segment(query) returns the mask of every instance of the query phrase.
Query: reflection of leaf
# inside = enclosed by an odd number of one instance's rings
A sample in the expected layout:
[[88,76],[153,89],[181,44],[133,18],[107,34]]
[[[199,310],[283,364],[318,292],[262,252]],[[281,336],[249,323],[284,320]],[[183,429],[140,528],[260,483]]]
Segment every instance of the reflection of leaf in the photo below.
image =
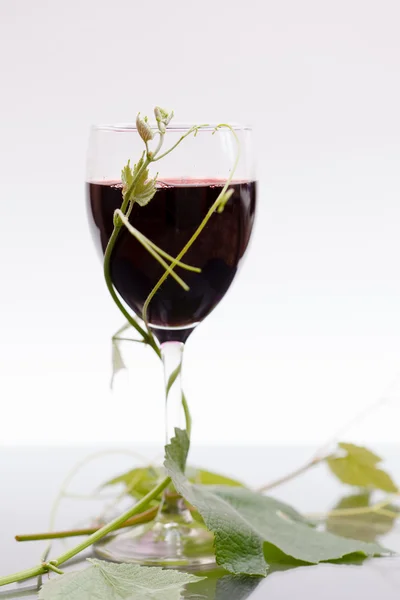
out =
[[367,555],[381,554],[385,550],[378,545],[338,537],[328,532],[324,532],[314,529],[299,513],[289,506],[276,500],[242,488],[223,486],[201,486],[192,484],[186,479],[182,467],[186,459],[189,445],[186,432],[176,429],[176,436],[166,448],[165,466],[178,492],[199,511],[208,529],[214,533],[217,563],[230,572],[237,574],[267,575],[267,561],[272,561],[273,553],[268,551],[268,543],[271,549],[279,549],[280,553],[297,560],[309,563],[317,563],[339,558],[357,552]]
[[203,577],[205,578],[198,582],[188,584],[182,594],[182,599],[193,600],[191,599],[202,600],[216,600],[216,588],[218,580],[227,574],[223,569],[214,569],[209,571],[203,571],[197,574],[205,576]]
[[189,584],[183,594],[183,598],[201,600],[245,600],[248,598],[263,579],[262,577],[255,577],[244,575],[229,575],[224,569],[215,569],[207,573],[203,572],[199,573],[206,576],[204,580],[194,583]]
[[[371,512],[352,515],[333,515],[328,517],[326,524],[327,530],[334,534],[349,538],[357,539],[369,542],[375,541],[377,537],[382,536],[390,532],[394,525],[396,519],[396,515],[400,513],[399,508],[392,505],[387,505],[384,510],[394,513],[391,517],[389,513],[381,514],[378,512]],[[367,493],[348,496],[344,498],[335,506],[334,510],[353,509],[364,508],[370,506],[370,495]]]
[[216,590],[215,600],[246,600],[259,584],[262,578],[243,575],[228,575],[218,580]]
[[381,458],[367,449],[352,444],[340,443],[339,448],[346,452],[346,456],[338,457],[330,456],[326,460],[329,467],[339,480],[346,484],[359,487],[378,489],[388,492],[396,492],[397,488],[390,476],[384,471],[376,466],[381,462]]
[[180,593],[184,585],[200,579],[195,576],[173,570],[166,570],[156,567],[143,567],[132,564],[115,564],[94,559],[90,559],[91,566],[84,570],[70,573],[60,576],[45,583],[39,594],[39,600],[140,600],[180,600]]

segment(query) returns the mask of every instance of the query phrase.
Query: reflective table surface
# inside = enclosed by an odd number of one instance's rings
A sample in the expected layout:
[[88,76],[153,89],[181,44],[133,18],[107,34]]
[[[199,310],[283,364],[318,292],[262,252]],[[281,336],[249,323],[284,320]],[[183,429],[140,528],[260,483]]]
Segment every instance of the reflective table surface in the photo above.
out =
[[[99,492],[100,485],[117,474],[161,456],[154,448],[142,448],[143,461],[134,450],[86,448],[0,448],[0,576],[37,565],[46,546],[46,542],[16,543],[14,535],[48,530],[50,513],[55,499],[66,476],[80,462],[81,468],[69,483],[64,497],[57,511],[55,525],[57,530],[86,526],[93,518],[105,511],[107,518],[115,516],[115,505],[113,499],[117,490],[106,489]],[[400,555],[389,558],[377,558],[349,564],[325,564],[292,568],[274,567],[266,579],[235,577],[218,570],[208,574],[204,581],[188,586],[182,597],[194,600],[259,600],[263,599],[286,600],[297,598],[354,600],[360,598],[364,600],[398,598],[400,590]],[[256,487],[289,473],[306,462],[313,454],[313,448],[299,447],[227,448],[217,447],[195,448],[191,452],[191,464],[219,472],[240,479],[250,486]],[[274,490],[274,495],[307,514],[326,513],[356,491],[338,483],[329,473],[325,465],[321,465]],[[400,552],[400,529],[396,523],[377,521],[374,525],[374,531],[379,533],[378,541],[383,542],[385,546]],[[374,447],[386,460],[385,467],[391,472],[396,482],[400,481],[400,447]],[[33,580],[0,589],[0,598],[37,598]],[[74,540],[54,542],[50,557],[55,556],[81,538]],[[363,523],[345,523],[363,535]],[[66,567],[66,571],[81,568],[83,558]]]

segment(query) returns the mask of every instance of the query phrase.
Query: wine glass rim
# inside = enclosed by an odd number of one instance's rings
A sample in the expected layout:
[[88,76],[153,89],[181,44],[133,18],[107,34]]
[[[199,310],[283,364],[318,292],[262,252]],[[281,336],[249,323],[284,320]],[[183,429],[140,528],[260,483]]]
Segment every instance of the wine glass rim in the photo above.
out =
[[[137,128],[135,123],[124,123],[104,124],[94,124],[91,126],[92,130],[99,131],[108,131],[126,133],[137,132]],[[197,123],[175,123],[175,124],[167,126],[166,130],[170,132],[180,132],[184,133],[188,131],[192,128],[198,125]],[[221,123],[208,123],[206,124],[199,124],[198,133],[205,132],[209,132],[215,130],[215,128],[222,125]],[[252,131],[252,127],[243,124],[233,123],[222,124],[227,125],[235,131]],[[150,127],[156,132],[158,129],[157,124],[153,122],[149,122]]]

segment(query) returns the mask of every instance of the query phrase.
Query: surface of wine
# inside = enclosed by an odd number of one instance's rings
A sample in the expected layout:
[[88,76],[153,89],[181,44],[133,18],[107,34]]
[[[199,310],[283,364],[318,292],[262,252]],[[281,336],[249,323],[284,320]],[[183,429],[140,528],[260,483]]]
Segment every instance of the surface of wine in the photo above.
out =
[[[201,273],[195,273],[176,267],[176,272],[191,287],[188,292],[184,291],[170,275],[149,304],[148,319],[160,341],[185,338],[171,332],[161,332],[157,328],[190,328],[210,313],[227,291],[237,271],[238,266],[247,248],[254,220],[256,197],[256,182],[236,182],[230,185],[235,190],[222,213],[215,212],[200,235],[182,259],[184,263],[201,268]],[[144,207],[135,204],[130,217],[131,224],[159,247],[173,256],[177,256],[196,230],[221,191],[223,181],[190,180],[186,182],[170,180],[158,183],[158,189],[153,199]],[[140,316],[146,299],[165,271],[162,267],[136,239],[123,226],[117,240],[112,256],[110,266],[112,280],[118,292],[135,313]],[[88,209],[93,237],[99,250],[103,255],[113,228],[113,213],[122,204],[122,189],[120,183],[112,182],[91,183],[87,184]]]

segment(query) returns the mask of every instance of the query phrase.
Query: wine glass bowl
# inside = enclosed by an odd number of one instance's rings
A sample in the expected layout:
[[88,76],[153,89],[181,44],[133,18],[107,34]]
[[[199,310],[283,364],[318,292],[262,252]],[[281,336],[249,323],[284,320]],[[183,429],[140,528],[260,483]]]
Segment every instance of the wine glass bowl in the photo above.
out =
[[[255,216],[257,185],[255,181],[250,128],[238,126],[204,126],[195,133],[192,125],[175,125],[166,129],[164,148],[175,148],[160,159],[150,165],[150,177],[157,175],[155,196],[144,206],[134,203],[126,214],[126,221],[119,231],[110,255],[107,248],[115,226],[115,212],[123,206],[124,190],[120,172],[129,158],[133,167],[143,153],[144,145],[136,125],[104,125],[91,128],[87,172],[87,206],[91,232],[100,256],[109,255],[109,274],[113,287],[130,311],[144,320],[159,342],[165,373],[167,411],[167,441],[173,435],[174,427],[183,423],[182,394],[180,379],[184,343],[192,331],[217,305],[226,293],[236,275],[249,244]],[[215,560],[212,546],[213,538],[203,525],[194,520],[183,499],[167,493],[163,498],[156,521],[123,534],[118,534],[96,547],[96,552],[104,558],[116,561],[189,568],[212,564]],[[165,270],[173,265],[174,276]],[[229,197],[224,195],[229,189]]]
[[[147,313],[148,323],[161,343],[173,337],[178,341],[183,341],[194,327],[212,311],[224,295],[232,282],[247,247],[254,218],[255,196],[255,182],[235,182],[230,187],[235,191],[221,214],[216,214],[210,220],[200,236],[184,256],[185,263],[202,270],[200,272],[177,270],[190,290],[184,290],[171,276],[165,281],[150,303]],[[210,209],[223,185],[219,180],[192,180],[165,179],[159,181],[154,198],[145,206],[134,205],[130,218],[131,223],[149,239],[172,256],[176,257],[196,230]],[[123,229],[116,243],[110,264],[111,278],[118,292],[131,309],[140,316],[147,298],[164,273],[164,269],[127,229]],[[122,205],[121,185],[113,183],[98,183],[90,182],[89,187],[90,209],[93,219],[95,241],[104,252],[113,228],[113,213]]]
[[[186,291],[169,276],[150,302],[147,314],[148,322],[160,342],[173,339],[184,341],[195,325],[202,321],[215,307],[229,288],[248,245],[255,215],[256,184],[252,175],[253,166],[248,153],[250,129],[236,127],[236,133],[244,147],[231,186],[233,193],[222,212],[214,215],[184,258],[185,263],[201,269],[200,273],[176,269],[190,289]],[[145,206],[133,205],[130,221],[143,234],[166,252],[175,257],[194,233],[210,209],[231,171],[235,156],[235,141],[230,130],[218,130],[214,136],[214,125],[199,131],[196,137],[188,138],[169,155],[155,165],[158,171],[156,196]],[[129,157],[140,157],[143,145],[135,126],[100,126],[92,129],[88,164],[88,209],[93,239],[100,253],[104,253],[113,229],[113,214],[122,202],[121,168]],[[163,274],[165,270],[134,237],[124,228],[118,237],[110,263],[111,278],[116,289],[135,314],[141,316],[146,299]],[[191,126],[179,125],[167,130],[167,138],[172,146]]]

